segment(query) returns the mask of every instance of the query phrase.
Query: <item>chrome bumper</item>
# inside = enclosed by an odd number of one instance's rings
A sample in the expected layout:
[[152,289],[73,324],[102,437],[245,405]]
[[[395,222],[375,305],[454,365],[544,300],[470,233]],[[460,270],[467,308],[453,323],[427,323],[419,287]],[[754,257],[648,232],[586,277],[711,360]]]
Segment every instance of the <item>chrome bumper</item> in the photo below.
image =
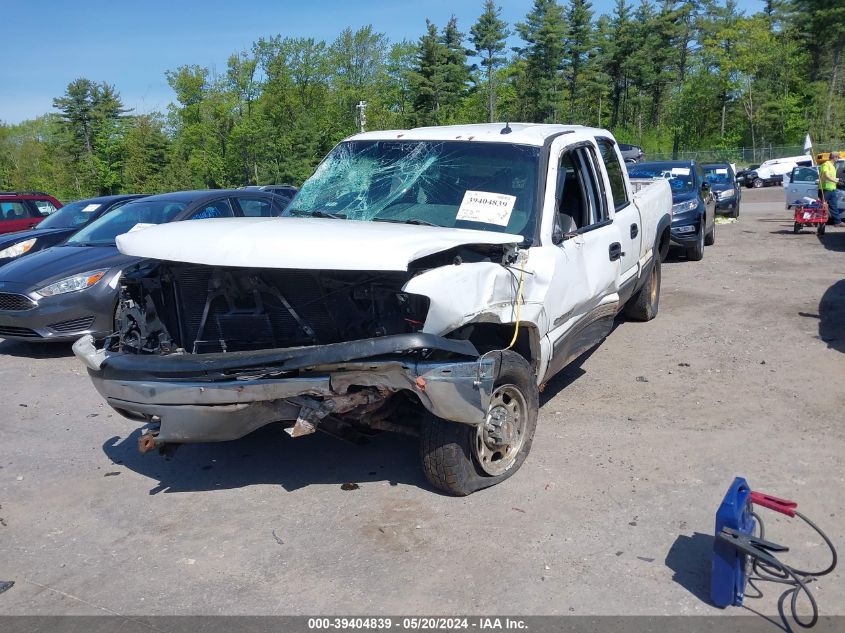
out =
[[376,359],[327,364],[300,370],[298,376],[282,378],[252,377],[210,381],[109,379],[103,376],[102,366],[108,362],[109,353],[96,348],[91,337],[84,337],[73,345],[74,353],[86,366],[97,390],[116,411],[131,419],[156,422],[159,426],[157,441],[180,443],[234,440],[271,422],[297,420],[302,410],[302,402],[290,400],[310,396],[325,402],[341,402],[350,397],[350,388],[374,388],[382,392],[392,393],[404,390],[413,392],[430,412],[442,418],[471,425],[481,424],[484,420],[493,388],[497,362],[495,356],[455,361],[413,361]]

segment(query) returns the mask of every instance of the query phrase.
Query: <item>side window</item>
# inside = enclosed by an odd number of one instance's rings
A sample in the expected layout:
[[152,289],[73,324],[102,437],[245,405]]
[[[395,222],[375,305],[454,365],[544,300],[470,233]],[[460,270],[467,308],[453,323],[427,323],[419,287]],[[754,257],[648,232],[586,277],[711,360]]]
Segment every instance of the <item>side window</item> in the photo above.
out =
[[273,217],[272,208],[269,199],[263,198],[251,198],[239,197],[237,200],[244,217]]
[[0,221],[5,220],[17,220],[30,218],[31,214],[24,203],[16,201],[7,201],[5,202],[0,202]]
[[37,207],[40,216],[45,217],[53,213],[57,210],[55,206],[48,200],[32,200],[33,204]]
[[595,155],[591,148],[579,147],[568,151],[561,155],[556,188],[556,196],[558,207],[558,224],[564,235],[608,220],[609,215],[598,185],[598,179],[595,167]]
[[229,217],[234,217],[234,214],[228,200],[222,199],[207,203],[193,214],[190,219],[194,220]]
[[607,139],[596,139],[600,149],[602,161],[608,174],[614,206],[617,211],[626,206],[629,202],[623,174],[623,168],[618,158],[612,142]]

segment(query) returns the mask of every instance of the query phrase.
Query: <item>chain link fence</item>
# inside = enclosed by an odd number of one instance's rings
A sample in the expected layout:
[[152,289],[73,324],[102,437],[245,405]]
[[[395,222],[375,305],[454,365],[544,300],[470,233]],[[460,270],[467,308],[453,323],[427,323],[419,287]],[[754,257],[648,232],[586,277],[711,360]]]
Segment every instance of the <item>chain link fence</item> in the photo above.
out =
[[[803,145],[790,145],[776,146],[770,145],[756,148],[749,147],[730,149],[719,149],[679,151],[677,157],[673,157],[672,152],[666,152],[646,153],[645,160],[651,161],[670,160],[695,160],[699,162],[727,162],[736,164],[738,168],[761,163],[769,159],[803,155]],[[813,147],[816,152],[828,151],[830,149],[845,150],[845,141],[827,143],[823,146]]]

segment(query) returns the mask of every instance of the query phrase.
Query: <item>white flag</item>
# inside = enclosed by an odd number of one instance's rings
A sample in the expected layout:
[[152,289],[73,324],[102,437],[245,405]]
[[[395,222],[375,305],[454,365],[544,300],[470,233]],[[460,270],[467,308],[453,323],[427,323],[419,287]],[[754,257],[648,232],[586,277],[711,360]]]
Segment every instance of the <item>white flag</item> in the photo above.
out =
[[807,134],[804,141],[803,152],[806,154],[811,154],[812,152],[812,142],[809,134]]

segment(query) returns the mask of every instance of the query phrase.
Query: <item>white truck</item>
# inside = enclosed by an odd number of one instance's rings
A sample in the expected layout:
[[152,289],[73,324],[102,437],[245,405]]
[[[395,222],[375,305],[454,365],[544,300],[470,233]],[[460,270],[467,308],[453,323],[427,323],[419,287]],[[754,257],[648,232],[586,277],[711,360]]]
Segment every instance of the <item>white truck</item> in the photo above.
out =
[[661,180],[633,191],[616,142],[608,131],[578,126],[527,124],[485,124],[362,133],[340,143],[318,167],[281,218],[214,219],[157,226],[122,235],[116,242],[123,253],[147,259],[122,277],[115,333],[99,346],[87,336],[73,346],[99,391],[116,411],[147,426],[139,441],[141,451],[182,443],[233,440],[269,423],[281,422],[293,438],[319,429],[334,435],[391,430],[419,436],[424,473],[435,487],[460,496],[503,481],[519,468],[529,452],[538,416],[539,389],[570,362],[605,338],[620,311],[637,320],[651,320],[658,312],[662,259],[669,247],[672,200],[668,182]]

